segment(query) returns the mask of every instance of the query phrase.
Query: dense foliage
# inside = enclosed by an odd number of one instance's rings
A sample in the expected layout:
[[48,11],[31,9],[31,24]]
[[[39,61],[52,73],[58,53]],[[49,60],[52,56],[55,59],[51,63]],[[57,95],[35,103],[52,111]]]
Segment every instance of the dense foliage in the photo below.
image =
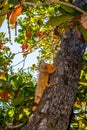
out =
[[14,72],[12,71],[11,62],[14,56],[10,50],[10,48],[3,45],[3,47],[0,51],[0,121],[4,127],[5,126],[9,124],[7,123],[11,123],[16,124],[15,122],[17,122],[17,124],[21,122],[21,123],[25,123],[27,119],[31,112],[31,109],[33,104],[34,94],[36,82],[35,78],[31,74],[29,69],[27,69],[27,72],[23,70],[19,70],[18,72]]

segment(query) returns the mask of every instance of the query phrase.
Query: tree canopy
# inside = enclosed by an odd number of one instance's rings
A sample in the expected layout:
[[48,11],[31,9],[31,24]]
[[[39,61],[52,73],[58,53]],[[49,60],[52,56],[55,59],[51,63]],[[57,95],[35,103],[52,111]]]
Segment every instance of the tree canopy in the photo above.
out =
[[[31,111],[34,101],[34,95],[36,84],[36,77],[33,77],[33,72],[34,74],[37,69],[37,65],[33,63],[32,67],[28,68],[27,68],[26,72],[22,67],[22,69],[15,72],[13,70],[12,61],[15,57],[16,53],[11,52],[10,48],[6,45],[9,43],[11,44],[16,44],[15,41],[19,44],[21,48],[21,52],[18,54],[22,53],[23,58],[22,62],[25,63],[27,56],[34,52],[36,50],[38,50],[39,54],[38,58],[38,62],[43,59],[49,63],[52,63],[55,58],[56,54],[56,53],[60,47],[60,42],[62,37],[66,37],[66,33],[68,33],[70,29],[74,27],[76,31],[78,40],[83,41],[85,44],[87,41],[87,20],[86,22],[87,16],[87,6],[84,1],[82,4],[81,1],[82,9],[79,3],[79,7],[76,6],[76,2],[69,0],[61,0],[63,1],[55,0],[21,0],[23,1],[17,0],[1,0],[0,3],[0,26],[2,26],[4,21],[6,21],[9,36],[7,38],[5,32],[0,32],[0,123],[4,128],[9,127],[10,129],[10,122],[14,128],[19,129],[23,126],[28,119],[29,115],[31,115]],[[87,87],[87,51],[85,51],[83,59],[82,68],[79,80],[77,97],[76,101],[74,105],[73,115],[71,123],[71,130],[77,130],[75,129],[86,130],[87,128]],[[14,30],[15,34],[14,41],[14,43],[12,41],[12,34],[11,30]]]

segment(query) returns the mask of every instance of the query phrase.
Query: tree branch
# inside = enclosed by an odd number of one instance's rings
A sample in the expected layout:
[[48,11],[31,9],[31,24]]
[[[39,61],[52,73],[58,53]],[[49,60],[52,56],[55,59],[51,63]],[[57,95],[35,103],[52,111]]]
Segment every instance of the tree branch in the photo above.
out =
[[8,123],[8,124],[5,129],[9,129],[7,128],[11,129],[14,128],[12,129],[20,127],[25,123],[16,124],[18,125],[13,125],[13,123]]
[[[83,14],[87,15],[87,12],[76,6],[72,4],[65,2],[57,0],[49,0],[46,2],[40,3],[26,2],[21,2],[22,5],[29,5],[35,7],[43,6],[47,5],[56,4],[65,5],[74,9],[77,10]],[[6,15],[7,13],[6,11],[5,13],[1,13],[0,16]]]
[[29,5],[34,7],[45,6],[45,5],[58,4],[65,5],[74,9],[77,10],[83,14],[87,15],[87,12],[86,12],[80,8],[72,4],[65,2],[64,2],[57,0],[49,0],[49,1],[41,3],[37,3],[29,2],[22,2],[22,6],[24,4]]

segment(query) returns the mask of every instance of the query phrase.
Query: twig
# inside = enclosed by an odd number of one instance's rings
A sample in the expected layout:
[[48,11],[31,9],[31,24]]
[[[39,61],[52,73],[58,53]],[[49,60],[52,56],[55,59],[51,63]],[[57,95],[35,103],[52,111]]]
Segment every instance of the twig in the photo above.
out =
[[[29,50],[36,46],[35,42],[34,45],[32,45],[29,49],[25,51],[27,54],[30,54]],[[21,53],[23,53],[23,51],[21,51],[13,54],[17,55]]]
[[8,31],[10,44],[12,45],[11,38],[11,34],[9,21],[9,17],[7,17],[8,23]]
[[25,58],[16,64],[11,67],[14,67],[20,64],[25,61]]
[[38,3],[28,2],[21,2],[22,6],[24,4],[25,5],[29,5],[35,7],[44,6],[49,4],[49,2]]
[[24,125],[24,123],[16,124],[18,125],[13,125],[13,123],[9,123],[7,127],[4,129],[11,128],[9,129],[14,128],[12,129],[20,127],[23,125]]
[[27,55],[24,59],[22,68],[20,69],[23,69],[25,65],[25,61],[27,57]]

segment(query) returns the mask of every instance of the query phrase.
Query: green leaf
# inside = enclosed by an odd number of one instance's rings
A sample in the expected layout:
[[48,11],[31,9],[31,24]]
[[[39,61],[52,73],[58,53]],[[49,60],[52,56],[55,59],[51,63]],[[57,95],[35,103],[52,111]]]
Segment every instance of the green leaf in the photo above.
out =
[[14,109],[11,109],[11,111],[10,109],[8,113],[10,117],[13,117],[14,115]]
[[87,82],[79,82],[79,84],[84,85],[82,86],[87,86]]
[[6,1],[5,4],[3,8],[2,9],[1,11],[0,9],[0,26],[1,26],[5,19],[5,15],[7,14],[9,7],[8,3]]
[[18,77],[16,82],[18,86],[22,85],[23,84],[23,80],[22,76],[20,77],[21,76]]
[[70,7],[63,5],[61,5],[61,7],[65,12],[72,13],[75,11]]
[[4,15],[2,14],[6,15],[6,12],[7,14],[9,7],[9,5],[6,1],[4,6],[0,11],[0,15]]
[[87,41],[87,29],[83,29],[85,28],[80,24],[80,28],[85,41]]
[[62,24],[68,21],[69,20],[70,20],[76,16],[70,15],[65,15],[64,13],[64,15],[52,17],[47,23],[47,26],[50,26],[51,24],[52,27],[61,25]]
[[87,74],[85,74],[85,78],[87,81]]
[[12,102],[14,106],[18,105],[22,105],[24,101],[24,98],[20,95],[18,96],[14,99],[13,100]]
[[80,79],[82,79],[85,73],[84,70],[81,70]]
[[8,0],[9,5],[10,4],[15,5],[18,3],[18,0]]
[[1,26],[5,19],[5,16],[0,16],[0,26]]

